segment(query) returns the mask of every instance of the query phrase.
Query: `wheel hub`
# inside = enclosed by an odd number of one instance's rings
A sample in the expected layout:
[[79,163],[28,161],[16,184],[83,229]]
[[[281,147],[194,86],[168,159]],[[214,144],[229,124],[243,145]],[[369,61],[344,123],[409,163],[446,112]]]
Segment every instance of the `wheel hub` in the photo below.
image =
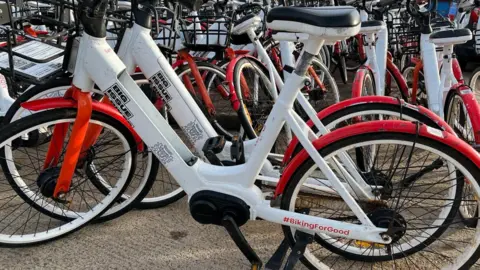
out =
[[365,181],[368,185],[376,186],[381,188],[374,189],[373,191],[376,196],[380,196],[383,199],[387,199],[391,196],[393,188],[392,184],[387,175],[380,171],[376,170],[370,170],[372,171],[366,173],[362,173],[363,177]]
[[61,167],[52,167],[54,168],[49,168],[41,172],[38,177],[36,181],[38,187],[42,195],[49,198],[52,198],[54,193],[55,187],[60,173]]
[[391,244],[395,243],[399,240],[406,234],[407,224],[405,220],[402,215],[391,209],[384,208],[380,208],[367,215],[374,225],[381,228],[388,228],[386,235],[390,236],[392,240]]

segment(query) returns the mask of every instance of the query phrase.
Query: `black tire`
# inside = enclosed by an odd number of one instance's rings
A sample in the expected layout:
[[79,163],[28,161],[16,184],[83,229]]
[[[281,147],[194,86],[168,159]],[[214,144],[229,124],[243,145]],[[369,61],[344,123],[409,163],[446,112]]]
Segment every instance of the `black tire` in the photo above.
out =
[[[315,80],[311,77],[311,83],[310,88],[311,92],[308,93],[308,98],[307,98],[315,111],[318,112],[332,105],[337,103],[341,100],[339,91],[335,80],[332,76],[328,68],[322,63],[321,59],[314,57],[311,65],[317,75],[325,88],[326,93],[321,93],[322,90],[320,86],[316,84]],[[303,109],[298,102],[295,102],[294,107],[299,116],[305,120],[309,119],[307,115]],[[306,87],[301,91],[305,93]],[[308,71],[306,76],[310,76]]]
[[[468,130],[468,126],[471,126],[471,122],[468,124],[468,113],[465,109],[462,97],[455,91],[450,91],[446,98],[444,112],[446,121],[453,129],[459,138],[466,142],[472,146],[476,144],[474,136],[474,129]],[[469,205],[465,205],[464,210],[459,211],[459,215],[466,226],[472,228],[476,228],[478,221],[478,208],[475,203]],[[475,208],[475,210],[469,209],[465,209],[470,206]]]
[[[263,65],[258,64],[256,60],[246,57],[237,61],[233,71],[234,73],[233,78],[235,91],[240,104],[237,114],[241,125],[243,128],[248,139],[252,139],[256,138],[262,127],[265,120],[266,120],[265,116],[269,114],[274,103],[274,99],[272,95],[269,91],[271,90],[271,86],[268,74]],[[261,90],[259,92],[265,97],[260,102],[262,104],[256,108],[252,107],[252,103],[244,99],[244,94],[239,83],[244,67],[250,67],[249,71],[254,69],[254,73],[248,74],[261,78],[261,82],[264,87],[260,86]],[[247,81],[252,78],[246,77]]]
[[346,61],[345,56],[342,55],[338,57],[338,65],[337,67],[339,71],[341,79],[344,84],[347,84],[348,82],[348,77],[347,72]]
[[[190,93],[193,98],[202,111],[219,135],[223,135],[227,140],[231,140],[234,134],[229,131],[235,125],[236,115],[228,99],[223,99],[219,93],[214,89],[209,89],[209,86],[217,86],[217,84],[223,84],[225,75],[225,70],[213,64],[206,62],[195,62],[199,70],[200,71],[208,72],[204,81],[207,91],[210,91],[209,95],[217,113],[216,115],[211,115],[208,111],[200,95]],[[175,70],[178,75],[191,73],[189,65],[184,65]],[[218,74],[223,74],[224,78],[220,80],[218,78]],[[207,70],[214,70],[214,72],[209,72]],[[192,82],[195,82],[192,77]],[[227,86],[226,90],[229,90]]]
[[[76,231],[102,215],[114,204],[127,188],[132,178],[135,171],[137,151],[137,145],[135,139],[128,129],[122,123],[107,115],[93,111],[91,119],[104,123],[112,127],[121,134],[128,144],[131,152],[131,162],[129,171],[126,180],[123,184],[117,182],[114,188],[119,190],[112,198],[108,204],[99,202],[97,206],[101,210],[94,217],[89,219],[83,224],[70,231],[65,230],[65,233],[55,237],[25,244],[10,244],[0,243],[3,246],[13,246],[34,245],[53,240],[64,236]],[[77,109],[55,109],[41,112],[23,118],[8,125],[0,134],[0,141],[3,142],[13,137],[23,133],[23,131],[43,123],[52,123],[59,120],[75,119],[77,113]],[[27,204],[44,215],[54,219],[59,222],[72,223],[73,219],[67,216],[63,216],[53,212],[55,208],[51,211],[46,210],[43,205],[39,207],[37,195],[33,198],[25,194],[24,188],[20,187],[10,174],[6,173],[9,169],[5,156],[6,154],[5,147],[0,149],[0,164],[7,180],[9,184],[18,196]],[[70,192],[74,192],[75,197],[74,185]],[[47,231],[54,229],[50,227],[47,227]],[[122,213],[129,211],[126,208]],[[35,186],[29,186],[32,188]],[[107,198],[110,196],[104,196]]]
[[[103,216],[96,219],[95,222],[102,222],[110,220],[122,215],[132,209],[132,207],[149,208],[164,206],[173,202],[183,197],[185,195],[180,194],[171,198],[164,202],[160,201],[155,203],[148,203],[144,206],[142,201],[154,184],[160,167],[160,163],[156,157],[150,153],[147,154],[152,156],[151,157],[149,172],[144,186],[141,191],[137,196],[124,210],[120,210],[118,214],[114,213]],[[21,106],[22,103],[30,100],[37,96],[41,96],[43,92],[56,88],[68,88],[72,82],[72,78],[66,77],[62,77],[57,80],[53,80],[47,84],[39,85],[33,87],[19,96],[11,106],[7,112],[4,119],[3,124],[6,125],[10,123]],[[20,145],[27,147],[33,147],[50,139],[41,134],[36,131],[29,133],[28,140],[22,140]],[[104,194],[109,192],[107,188],[102,184],[100,180],[93,176],[92,172],[90,179],[91,183]],[[141,87],[143,91],[151,101],[155,102],[157,94],[149,87],[145,87],[143,84]],[[141,81],[146,80],[143,74],[133,74],[132,77],[135,81]],[[95,94],[95,99],[100,100],[102,96],[99,94]],[[120,197],[117,202],[120,203],[124,200]]]
[[[444,153],[460,163],[465,169],[471,173],[477,182],[480,177],[480,169],[470,160],[464,154],[449,146],[445,145],[438,141],[422,137],[418,137],[414,134],[406,134],[390,132],[374,132],[365,134],[356,135],[339,140],[330,144],[319,150],[320,156],[325,157],[337,150],[347,146],[369,141],[396,140],[414,142],[430,147]],[[391,255],[375,256],[366,256],[363,254],[354,254],[335,247],[317,235],[315,235],[315,241],[331,252],[339,255],[350,260],[359,261],[362,266],[365,262],[379,262],[389,260],[395,260],[419,251],[423,250],[432,243],[446,231],[450,227],[444,223],[438,225],[438,229],[419,245],[404,253],[404,251]],[[315,163],[310,157],[298,167],[289,181],[282,196],[281,209],[290,211],[291,201],[297,186],[307,172]],[[457,213],[460,203],[460,199],[454,199],[452,205],[452,210],[450,210],[445,220],[455,223],[454,219]],[[465,263],[461,269],[468,269],[477,259],[480,254],[480,250],[477,246],[475,251]],[[283,226],[284,234],[292,247],[294,246],[295,242],[290,226]],[[457,178],[456,194],[455,198],[462,196],[462,189],[464,180]],[[317,269],[304,257],[300,260],[310,269]],[[432,251],[426,250],[427,253]],[[369,252],[364,254],[370,254]],[[333,258],[331,259],[337,261]]]

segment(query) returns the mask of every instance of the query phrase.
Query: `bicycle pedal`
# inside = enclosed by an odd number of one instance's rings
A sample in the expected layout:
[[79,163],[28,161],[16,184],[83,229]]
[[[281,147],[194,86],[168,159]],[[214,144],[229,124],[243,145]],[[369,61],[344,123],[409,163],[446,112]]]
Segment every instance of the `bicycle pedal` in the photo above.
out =
[[217,137],[212,137],[206,140],[206,141],[202,149],[203,152],[205,156],[210,163],[214,165],[223,166],[222,162],[219,159],[216,155],[217,154],[223,151],[223,150],[225,146],[225,140],[224,136],[215,136]]
[[315,89],[311,89],[308,93],[309,100],[316,101],[324,100],[325,99],[325,95],[324,91],[320,88],[313,88]]
[[245,162],[245,156],[243,140],[238,136],[234,136],[232,139],[232,145],[230,150],[231,154],[231,159],[235,161],[237,165],[240,164],[244,164]]

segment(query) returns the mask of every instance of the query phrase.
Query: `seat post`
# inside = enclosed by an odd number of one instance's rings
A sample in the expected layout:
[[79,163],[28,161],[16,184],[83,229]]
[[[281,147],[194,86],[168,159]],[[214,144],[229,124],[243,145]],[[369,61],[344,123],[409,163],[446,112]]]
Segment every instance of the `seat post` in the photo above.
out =
[[304,48],[301,54],[301,56],[297,63],[295,70],[295,73],[300,76],[304,76],[305,75],[308,68],[311,64],[312,60],[314,56],[319,54],[321,48],[324,43],[325,39],[316,39],[311,36],[310,35],[310,39],[306,40],[304,43]]
[[314,36],[310,35],[310,38],[306,41],[304,43],[304,50],[309,53],[314,55],[318,55],[323,44],[324,44],[325,40]]

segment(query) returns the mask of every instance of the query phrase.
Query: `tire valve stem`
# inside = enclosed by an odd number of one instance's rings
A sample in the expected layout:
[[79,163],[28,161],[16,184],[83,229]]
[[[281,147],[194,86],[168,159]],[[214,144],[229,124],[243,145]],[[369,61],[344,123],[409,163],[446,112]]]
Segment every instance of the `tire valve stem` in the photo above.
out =
[[72,201],[71,200],[67,200],[66,197],[66,193],[62,193],[64,192],[60,193],[59,193],[57,198],[54,198],[55,201],[63,204],[68,206],[70,205]]

